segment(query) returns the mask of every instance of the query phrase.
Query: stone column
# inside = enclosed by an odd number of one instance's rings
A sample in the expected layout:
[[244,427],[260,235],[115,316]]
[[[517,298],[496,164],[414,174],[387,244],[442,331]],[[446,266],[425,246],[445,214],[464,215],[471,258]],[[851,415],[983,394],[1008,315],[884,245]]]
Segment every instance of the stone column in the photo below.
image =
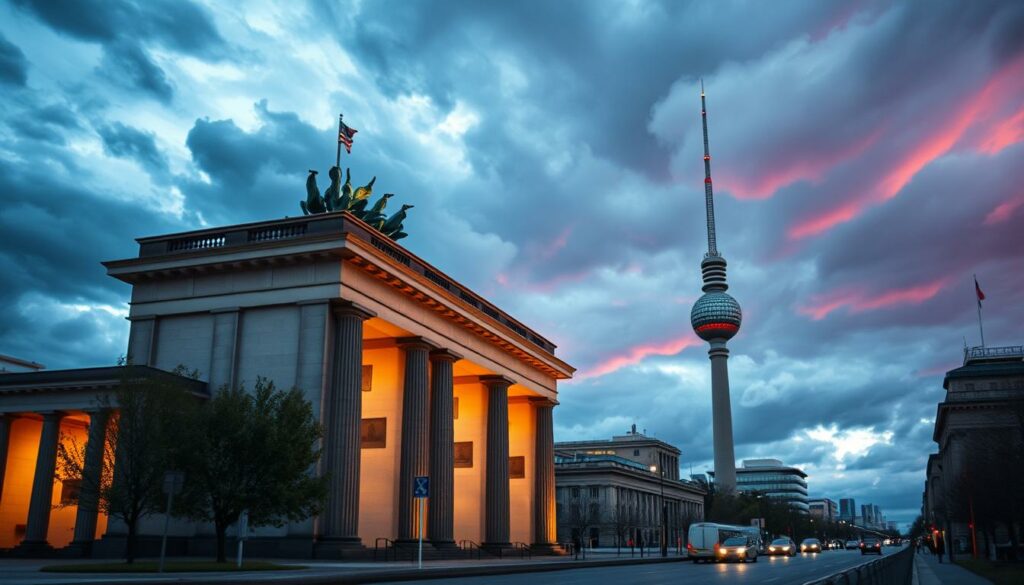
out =
[[428,524],[428,539],[436,546],[454,545],[454,471],[453,364],[462,357],[444,348],[431,352],[430,463],[430,493]]
[[216,392],[225,386],[230,387],[235,385],[236,381],[238,341],[240,330],[239,326],[241,313],[239,307],[211,310],[214,322],[208,387],[211,392]]
[[30,501],[25,537],[21,544],[22,547],[48,547],[47,539],[48,525],[50,516],[55,476],[56,457],[60,435],[60,423],[64,413],[50,412],[43,414],[43,423]]
[[129,363],[133,365],[151,365],[155,363],[156,342],[158,323],[154,316],[131,318],[127,358]]
[[[362,344],[363,322],[376,314],[353,303],[343,302],[334,306],[335,324],[331,381],[324,402],[325,440],[321,471],[331,477],[325,509],[319,520],[318,542],[329,548],[333,546],[361,546],[358,533],[361,442],[361,408]],[[320,550],[327,556],[333,556],[328,550]]]
[[402,413],[398,511],[398,540],[412,541],[418,537],[418,505],[413,496],[414,477],[429,475],[429,368],[428,355],[433,346],[420,337],[398,339],[399,345],[405,355]]
[[95,537],[98,513],[99,489],[101,478],[107,425],[110,410],[104,409],[89,413],[90,419],[83,470],[72,546],[79,545],[87,552]]
[[485,485],[485,536],[483,545],[494,547],[509,544],[510,537],[509,442],[508,389],[513,382],[502,376],[486,376],[481,380],[488,390],[487,435]]
[[2,502],[3,488],[9,443],[10,430],[13,422],[14,417],[10,414],[4,413],[0,413],[0,502]]
[[545,399],[535,401],[536,426],[535,430],[534,511],[534,524],[533,547],[548,548],[556,541],[554,452],[553,429],[553,402]]

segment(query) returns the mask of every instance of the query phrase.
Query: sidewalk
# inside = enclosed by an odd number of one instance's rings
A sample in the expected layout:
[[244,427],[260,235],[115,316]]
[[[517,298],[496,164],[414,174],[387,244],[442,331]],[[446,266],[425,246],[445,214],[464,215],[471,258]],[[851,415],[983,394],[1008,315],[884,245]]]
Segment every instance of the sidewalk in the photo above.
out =
[[600,554],[591,556],[586,561],[574,560],[570,557],[543,557],[535,559],[503,559],[424,561],[422,570],[417,570],[415,562],[350,562],[289,559],[285,560],[269,559],[274,562],[306,567],[300,570],[256,571],[217,573],[198,572],[194,573],[135,574],[127,573],[66,573],[38,572],[42,566],[60,564],[101,563],[105,560],[0,559],[0,582],[5,585],[68,584],[88,584],[117,585],[133,583],[187,583],[191,585],[219,585],[225,583],[279,585],[341,585],[465,576],[484,576],[555,571],[583,568],[679,562],[686,560],[684,556],[632,558],[616,558],[612,555]]
[[915,555],[915,585],[992,585],[991,581],[976,575],[970,571],[949,562],[948,557],[944,557],[944,562],[939,564],[936,555],[923,553]]

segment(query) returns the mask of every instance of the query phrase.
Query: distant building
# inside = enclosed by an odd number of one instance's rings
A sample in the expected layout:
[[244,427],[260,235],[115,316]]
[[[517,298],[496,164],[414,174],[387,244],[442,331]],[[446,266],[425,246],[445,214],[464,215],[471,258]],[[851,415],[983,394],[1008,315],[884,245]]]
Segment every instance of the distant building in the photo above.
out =
[[861,511],[862,525],[866,527],[873,527],[875,523],[871,504],[866,504],[861,506]]
[[813,499],[808,501],[809,511],[810,515],[815,518],[827,522],[834,522],[838,520],[838,507],[835,501],[825,498],[821,499]]
[[630,433],[607,440],[555,443],[556,512],[558,542],[570,542],[580,537],[588,546],[627,546],[631,540],[635,543],[641,540],[656,547],[660,541],[662,522],[662,493],[666,504],[665,524],[670,548],[677,547],[688,524],[704,520],[704,498],[707,492],[706,484],[680,479],[678,466],[680,451],[672,445],[637,432],[634,426]]
[[35,372],[45,369],[44,365],[38,363],[0,354],[0,374],[9,373]]
[[[964,348],[963,365],[947,372],[944,379],[945,399],[937,405],[933,439],[938,445],[938,452],[928,458],[924,500],[924,516],[929,525],[945,533],[945,539],[951,551],[963,553],[970,550],[971,534],[961,500],[957,502],[958,479],[964,475],[966,466],[979,447],[975,442],[978,438],[996,436],[1018,450],[1024,449],[1019,432],[1020,417],[1024,416],[1024,346]],[[994,543],[1009,542],[1008,526],[1001,522],[996,525]],[[978,530],[976,534],[978,550],[983,551],[987,548],[985,531]]]
[[785,502],[797,510],[805,514],[809,514],[809,505],[807,485],[806,480],[807,474],[801,469],[784,465],[782,461],[775,459],[752,459],[742,461],[742,467],[737,469],[737,491],[748,493],[756,492],[770,498]]
[[857,516],[857,511],[855,499],[851,498],[840,498],[840,519],[849,522],[853,522]]

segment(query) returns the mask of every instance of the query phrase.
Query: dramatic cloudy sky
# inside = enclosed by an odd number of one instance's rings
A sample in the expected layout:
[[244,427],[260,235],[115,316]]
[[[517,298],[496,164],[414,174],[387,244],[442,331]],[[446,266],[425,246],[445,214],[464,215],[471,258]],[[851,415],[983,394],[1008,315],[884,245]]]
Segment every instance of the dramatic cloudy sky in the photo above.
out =
[[579,368],[577,379],[562,386],[555,427],[558,440],[607,437],[637,426],[682,448],[684,473],[711,467],[709,364],[687,318],[700,286],[698,265],[705,247],[698,78],[707,86],[721,251],[729,261],[732,290],[746,316],[730,360],[737,458],[772,456],[807,469],[812,495],[877,503],[892,518],[909,523],[918,506],[943,371],[958,365],[962,344],[979,342],[971,274],[976,273],[986,293],[986,337],[991,345],[1024,342],[1024,4],[1017,2],[622,2],[336,2],[224,3],[16,0],[0,8],[0,352],[62,368],[112,363],[126,348],[127,287],[105,276],[99,261],[136,254],[133,237],[297,214],[307,168],[327,169],[333,159],[335,119],[340,110],[359,132],[350,164],[358,183],[377,175],[377,187],[415,205],[404,244],[556,341],[560,356]]

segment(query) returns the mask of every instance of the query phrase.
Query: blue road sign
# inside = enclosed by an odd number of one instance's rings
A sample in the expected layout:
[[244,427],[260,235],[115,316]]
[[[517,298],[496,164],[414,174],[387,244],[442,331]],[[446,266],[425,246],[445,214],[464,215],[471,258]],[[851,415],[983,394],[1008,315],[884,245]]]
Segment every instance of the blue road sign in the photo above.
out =
[[429,477],[425,476],[418,476],[414,478],[414,498],[427,498],[429,495]]

